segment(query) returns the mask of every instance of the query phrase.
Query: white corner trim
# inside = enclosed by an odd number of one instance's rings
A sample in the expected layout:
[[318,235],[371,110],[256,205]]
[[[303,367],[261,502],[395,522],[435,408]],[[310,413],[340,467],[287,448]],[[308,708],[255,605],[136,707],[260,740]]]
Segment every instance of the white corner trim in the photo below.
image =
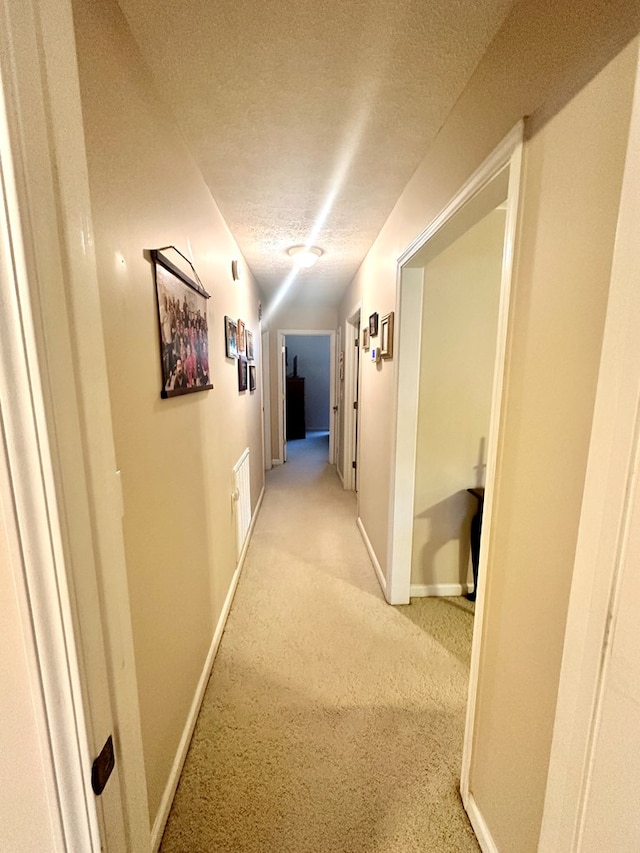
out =
[[357,521],[357,525],[359,529],[377,577],[386,600],[388,601],[386,580],[383,572],[368,536],[361,518],[358,516]]
[[252,516],[248,533],[226,596],[189,712],[159,808],[152,829],[152,850],[156,853],[160,845],[183,767],[214,662],[237,588],[249,545],[265,492],[264,484]]
[[344,488],[346,489],[344,478],[342,473],[339,468],[337,464],[336,465],[336,471],[343,487]]
[[275,458],[271,460],[272,464],[272,468],[273,467],[279,466],[283,464],[283,462],[281,458]]
[[473,583],[459,584],[461,583],[453,583],[445,584],[412,584],[410,588],[410,597],[459,597],[473,591]]
[[463,803],[473,829],[481,849],[485,853],[498,853],[498,849],[492,837],[486,822],[484,819],[472,794],[468,793],[467,797],[463,797]]

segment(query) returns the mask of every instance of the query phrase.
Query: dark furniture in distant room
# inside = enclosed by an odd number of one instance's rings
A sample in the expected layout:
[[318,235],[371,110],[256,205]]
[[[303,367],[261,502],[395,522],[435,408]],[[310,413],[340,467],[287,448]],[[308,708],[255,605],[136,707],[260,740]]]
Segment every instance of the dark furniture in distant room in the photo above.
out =
[[305,408],[305,381],[304,377],[294,376],[289,376],[286,380],[286,440],[302,439],[306,438]]
[[484,497],[484,487],[474,487],[466,490],[478,501],[478,506],[477,511],[471,522],[470,535],[471,554],[472,562],[474,585],[474,591],[467,594],[467,598],[471,601],[475,601],[477,591],[479,558]]

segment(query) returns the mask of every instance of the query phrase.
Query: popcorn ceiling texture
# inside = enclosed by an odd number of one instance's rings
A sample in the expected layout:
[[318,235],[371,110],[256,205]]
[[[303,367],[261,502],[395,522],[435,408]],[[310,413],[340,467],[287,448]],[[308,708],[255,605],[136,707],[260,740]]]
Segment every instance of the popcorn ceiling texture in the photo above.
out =
[[473,618],[471,604],[464,599],[418,599],[406,607],[392,608],[385,603],[355,523],[354,493],[345,492],[327,458],[326,438],[312,438],[289,444],[289,462],[269,472],[267,491],[237,593],[208,686],[161,847],[161,853],[420,853],[463,853],[479,849],[459,799],[458,790]]
[[172,112],[228,224],[265,294],[273,293],[291,269],[286,247],[309,240],[327,252],[321,263],[303,276],[315,285],[316,299],[336,305],[412,174],[464,88],[486,48],[512,6],[514,0],[393,0],[271,0],[262,3],[255,0],[118,0],[155,81],[158,92]]

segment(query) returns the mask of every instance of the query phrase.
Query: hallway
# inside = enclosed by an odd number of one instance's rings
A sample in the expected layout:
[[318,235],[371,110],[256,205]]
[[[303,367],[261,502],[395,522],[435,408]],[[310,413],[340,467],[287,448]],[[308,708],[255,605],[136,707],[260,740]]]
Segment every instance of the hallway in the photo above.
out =
[[479,849],[460,803],[458,792],[472,622],[468,604],[455,599],[424,599],[413,605],[391,609],[384,601],[355,522],[355,497],[343,490],[333,467],[327,463],[327,435],[320,434],[288,445],[289,462],[268,472],[266,493],[161,846],[162,853],[225,851],[313,853],[409,853],[413,851],[471,851]]

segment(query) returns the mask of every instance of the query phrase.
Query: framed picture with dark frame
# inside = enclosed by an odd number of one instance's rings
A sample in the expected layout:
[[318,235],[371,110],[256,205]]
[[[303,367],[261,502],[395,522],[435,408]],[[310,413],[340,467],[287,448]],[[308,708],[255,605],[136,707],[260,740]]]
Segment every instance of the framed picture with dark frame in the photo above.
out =
[[250,362],[254,360],[254,344],[253,333],[249,330],[245,330],[246,354],[247,358]]
[[[191,262],[174,246],[167,246],[149,252],[153,264],[158,314],[162,384],[160,394],[163,399],[212,389],[213,385],[210,380],[208,330],[206,306],[210,296],[204,288]],[[192,275],[185,271],[188,265]]]
[[393,343],[394,321],[394,312],[391,312],[382,318],[381,323],[380,357],[383,358],[388,359],[393,357]]
[[239,354],[238,351],[237,323],[236,321],[225,315],[225,345],[226,357],[230,358],[237,359]]
[[244,355],[240,354],[238,358],[238,388],[239,392],[243,392],[247,390],[248,367],[246,358]]
[[373,337],[377,336],[378,332],[378,322],[379,316],[377,312],[370,315],[369,320],[369,336]]
[[256,365],[252,364],[248,366],[249,386],[249,391],[254,392],[256,388]]

